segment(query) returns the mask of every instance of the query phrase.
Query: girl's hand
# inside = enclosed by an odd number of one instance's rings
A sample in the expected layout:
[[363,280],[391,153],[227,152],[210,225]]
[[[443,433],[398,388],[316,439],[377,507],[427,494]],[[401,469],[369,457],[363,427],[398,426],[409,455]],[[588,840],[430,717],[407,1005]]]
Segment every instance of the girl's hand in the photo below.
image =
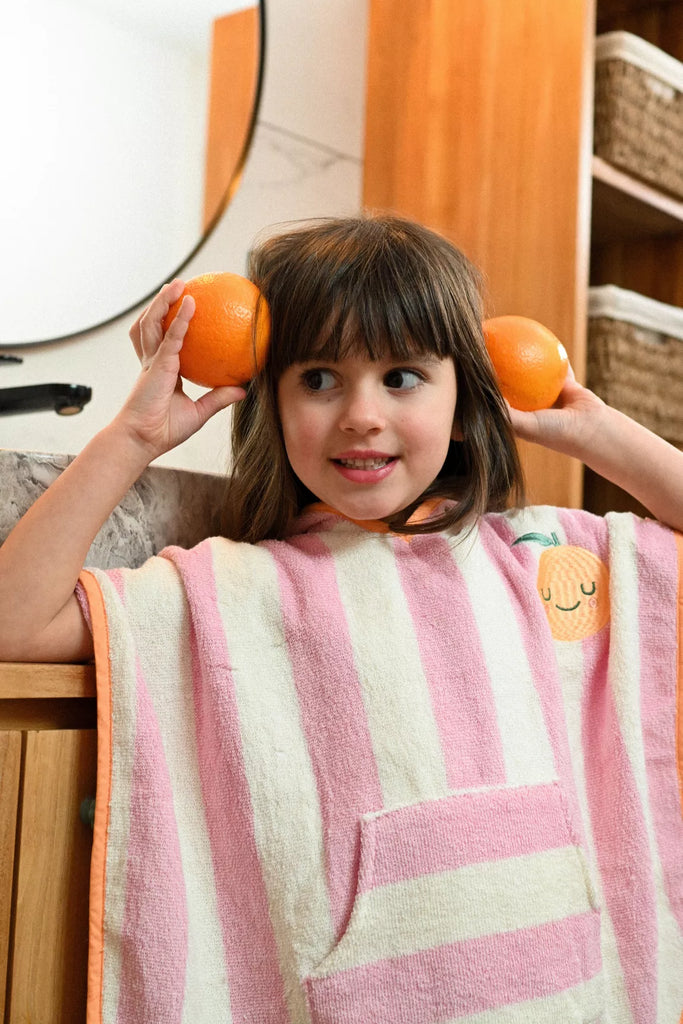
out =
[[678,531],[683,531],[683,452],[619,411],[607,405],[592,392],[577,383],[570,368],[566,384],[552,409],[528,412],[509,409],[512,426],[519,437],[577,458],[595,472],[631,495],[661,522]]
[[183,294],[184,282],[176,279],[163,287],[130,329],[130,337],[142,366],[141,374],[117,418],[138,442],[150,450],[150,460],[180,444],[203,426],[213,414],[246,396],[242,387],[217,387],[203,394],[195,401],[185,394],[179,372],[179,356],[186,331],[195,309],[194,300],[187,295],[165,335],[162,324],[170,306]]
[[604,402],[592,392],[578,383],[570,365],[564,386],[553,408],[524,413],[509,406],[510,417],[514,431],[520,439],[545,446],[556,451],[584,459],[601,443],[600,426],[606,406]]

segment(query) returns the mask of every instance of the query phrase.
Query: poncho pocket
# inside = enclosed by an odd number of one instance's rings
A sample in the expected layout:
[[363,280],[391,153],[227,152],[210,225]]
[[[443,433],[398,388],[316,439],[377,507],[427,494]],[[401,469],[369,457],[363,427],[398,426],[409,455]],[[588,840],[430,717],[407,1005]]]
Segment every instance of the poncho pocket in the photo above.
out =
[[530,1024],[560,1020],[584,1024],[598,1019],[603,1009],[600,916],[584,853],[572,824],[561,787],[555,783],[459,791],[442,798],[362,816],[361,849],[355,901],[348,925],[334,948],[303,983],[313,1024],[431,1024],[438,1021],[497,1020]]

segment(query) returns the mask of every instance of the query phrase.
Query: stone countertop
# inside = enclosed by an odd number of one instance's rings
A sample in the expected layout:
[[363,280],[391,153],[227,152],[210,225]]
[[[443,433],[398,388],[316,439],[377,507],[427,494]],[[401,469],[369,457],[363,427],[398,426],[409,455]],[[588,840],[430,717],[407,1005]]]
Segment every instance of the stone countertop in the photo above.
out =
[[[88,553],[85,566],[100,568],[136,567],[169,544],[190,548],[205,538],[218,533],[218,515],[225,488],[225,477],[152,466],[145,471],[116,508],[98,533]],[[0,449],[0,543],[4,540],[17,521],[30,506],[73,460],[74,456]]]

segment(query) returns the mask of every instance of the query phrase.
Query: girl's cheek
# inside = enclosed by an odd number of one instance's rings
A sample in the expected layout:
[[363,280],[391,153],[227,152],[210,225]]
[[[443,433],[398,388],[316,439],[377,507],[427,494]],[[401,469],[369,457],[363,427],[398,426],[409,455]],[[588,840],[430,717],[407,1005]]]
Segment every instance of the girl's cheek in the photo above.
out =
[[324,426],[316,415],[312,414],[299,413],[288,420],[285,429],[285,442],[296,449],[299,457],[311,454],[320,447],[324,432]]

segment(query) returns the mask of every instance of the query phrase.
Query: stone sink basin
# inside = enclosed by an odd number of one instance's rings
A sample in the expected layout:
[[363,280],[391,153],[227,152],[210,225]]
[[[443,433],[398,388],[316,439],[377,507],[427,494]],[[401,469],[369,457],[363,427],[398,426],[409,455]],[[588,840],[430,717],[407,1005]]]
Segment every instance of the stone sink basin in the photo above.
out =
[[[148,468],[121,501],[97,535],[88,553],[85,565],[99,568],[136,567],[169,544],[190,547],[207,537],[219,532],[217,513],[225,487],[225,477],[153,466]],[[0,544],[21,516],[72,460],[74,456],[0,449]]]

